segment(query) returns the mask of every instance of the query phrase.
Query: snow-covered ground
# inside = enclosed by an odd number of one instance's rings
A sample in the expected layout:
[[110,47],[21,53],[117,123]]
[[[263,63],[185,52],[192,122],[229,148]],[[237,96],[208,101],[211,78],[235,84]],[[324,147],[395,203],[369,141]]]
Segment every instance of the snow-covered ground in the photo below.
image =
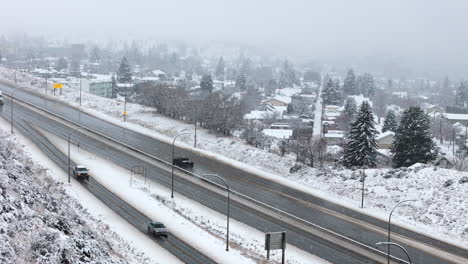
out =
[[164,257],[152,259],[128,243],[118,234],[111,230],[106,223],[96,218],[81,204],[82,200],[70,196],[66,190],[67,186],[51,177],[52,172],[48,171],[31,159],[17,137],[11,136],[2,128],[0,133],[0,264],[25,263],[164,263]]
[[[197,134],[197,146],[199,151],[205,153],[212,153],[215,158],[228,160],[232,164],[258,173],[258,174],[333,201],[337,203],[375,216],[384,220],[388,217],[388,213],[396,203],[404,199],[416,197],[418,201],[414,203],[410,203],[396,211],[393,218],[394,223],[404,225],[432,236],[450,241],[468,248],[468,226],[466,221],[468,194],[468,183],[458,183],[462,176],[468,176],[468,173],[442,169],[435,169],[431,167],[416,171],[412,169],[407,171],[386,169],[378,170],[369,170],[369,176],[366,181],[366,204],[364,209],[359,208],[360,196],[356,194],[360,191],[359,179],[351,176],[356,173],[350,170],[318,169],[305,167],[294,173],[290,173],[289,169],[295,164],[295,158],[292,154],[282,157],[247,145],[240,139],[215,135],[203,129],[198,129]],[[151,108],[133,104],[126,104],[129,114],[126,125],[121,122],[122,103],[109,99],[86,94],[83,100],[83,110],[98,117],[165,141],[170,142],[172,137],[181,130],[193,130],[193,125],[154,114]],[[78,103],[78,92],[68,89],[64,89],[64,95],[55,97],[76,107]],[[21,86],[34,88],[31,82],[35,78],[22,73],[17,77],[22,81]],[[0,75],[3,79],[12,80],[13,76],[11,71],[0,67]],[[181,146],[189,147],[193,144],[191,137],[180,139],[187,144]],[[450,179],[454,180],[454,184],[444,188],[445,182]],[[35,87],[39,92],[43,93],[43,88]],[[387,177],[392,172],[399,176]]]

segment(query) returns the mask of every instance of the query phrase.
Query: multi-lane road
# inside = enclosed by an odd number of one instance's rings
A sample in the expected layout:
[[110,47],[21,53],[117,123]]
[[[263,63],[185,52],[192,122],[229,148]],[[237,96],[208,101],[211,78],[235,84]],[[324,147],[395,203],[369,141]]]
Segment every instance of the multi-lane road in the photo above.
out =
[[[386,241],[386,222],[338,205],[314,196],[250,173],[229,164],[219,162],[191,150],[177,148],[177,155],[187,156],[194,160],[197,174],[208,173],[217,174],[227,179],[232,190],[251,198],[246,198],[239,195],[233,202],[232,217],[265,232],[288,230],[288,243],[335,263],[376,263],[385,261],[385,254],[374,249],[375,242]],[[79,132],[74,140],[79,140],[81,146],[116,163],[129,168],[134,165],[145,165],[148,169],[148,176],[158,183],[170,186],[170,173],[166,165],[151,157],[155,157],[167,161],[171,160],[171,145],[96,118],[59,102],[28,92],[17,90],[15,96],[108,137],[113,143]],[[394,241],[405,246],[409,251],[414,263],[467,263],[468,257],[467,250],[394,225],[393,230]],[[225,196],[218,190],[209,187],[193,176],[189,177],[178,172],[175,187],[177,192],[222,213],[225,209]],[[22,120],[65,138],[72,126],[56,120],[45,114],[15,103],[15,120]],[[9,95],[13,88],[0,84],[0,90]],[[131,147],[124,151],[116,145],[121,143]],[[405,259],[404,255],[393,249],[394,254],[401,259]],[[8,101],[3,109],[9,109]],[[9,119],[9,111],[3,115]]]

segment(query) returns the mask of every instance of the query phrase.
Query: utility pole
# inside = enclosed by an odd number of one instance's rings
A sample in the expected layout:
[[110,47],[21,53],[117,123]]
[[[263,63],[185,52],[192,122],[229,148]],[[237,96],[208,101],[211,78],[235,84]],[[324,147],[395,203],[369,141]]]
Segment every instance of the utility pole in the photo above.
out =
[[79,104],[81,108],[82,104],[82,84],[81,71],[79,71],[79,79],[80,83],[79,86],[80,84],[79,89],[80,87],[79,93],[80,97],[79,98]]
[[123,114],[124,122],[126,122],[126,118],[127,112],[126,108],[127,98],[127,84],[125,84],[125,90],[124,105],[124,110]]

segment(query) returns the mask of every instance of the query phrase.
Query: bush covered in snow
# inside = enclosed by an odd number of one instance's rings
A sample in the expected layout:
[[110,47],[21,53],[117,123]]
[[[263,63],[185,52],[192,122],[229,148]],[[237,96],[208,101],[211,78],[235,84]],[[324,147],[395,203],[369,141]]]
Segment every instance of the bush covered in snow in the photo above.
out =
[[81,206],[76,200],[67,195],[63,186],[46,174],[44,170],[32,163],[30,159],[23,154],[20,148],[4,136],[0,143],[0,263],[4,264],[15,263],[149,263],[149,260],[135,252],[104,224],[93,219]]

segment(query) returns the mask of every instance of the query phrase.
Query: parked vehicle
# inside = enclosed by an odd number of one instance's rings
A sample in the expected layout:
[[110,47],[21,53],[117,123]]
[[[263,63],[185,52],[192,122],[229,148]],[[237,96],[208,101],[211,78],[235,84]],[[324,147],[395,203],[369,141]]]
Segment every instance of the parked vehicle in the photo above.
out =
[[165,225],[163,223],[159,222],[149,222],[148,225],[147,230],[148,228],[148,232],[154,236],[162,236],[167,237],[168,235],[167,229]]
[[186,169],[192,169],[194,165],[193,161],[192,161],[188,158],[178,157],[173,159],[173,165],[174,165],[181,168]]
[[0,92],[0,105],[3,105],[4,104],[4,100],[1,90]]
[[73,168],[73,176],[77,178],[79,180],[85,180],[89,181],[89,173],[88,169],[84,166],[80,165],[78,165]]

